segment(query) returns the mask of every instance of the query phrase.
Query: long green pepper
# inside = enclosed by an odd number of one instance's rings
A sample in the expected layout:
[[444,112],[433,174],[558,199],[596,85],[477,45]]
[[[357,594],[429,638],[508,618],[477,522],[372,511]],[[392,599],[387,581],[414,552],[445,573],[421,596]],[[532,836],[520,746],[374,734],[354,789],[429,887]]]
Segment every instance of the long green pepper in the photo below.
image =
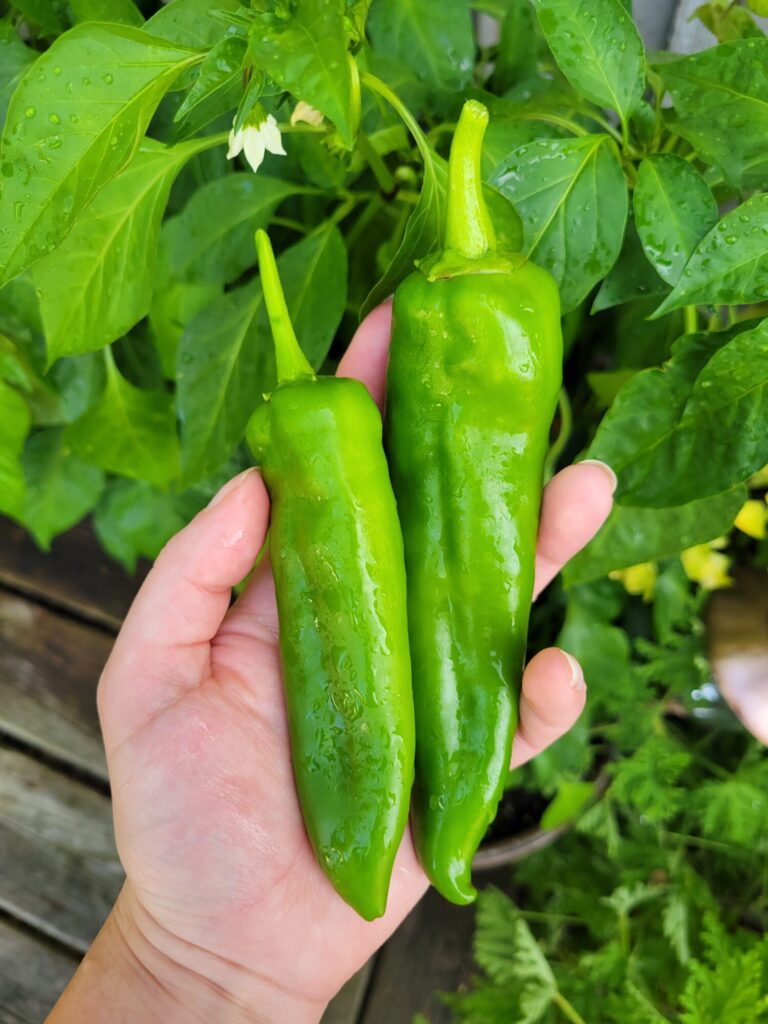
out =
[[306,828],[319,862],[339,894],[368,920],[384,914],[394,859],[407,821],[414,760],[414,725],[408,641],[404,555],[395,502],[382,445],[382,421],[378,410],[363,383],[353,379],[316,376],[300,349],[291,325],[268,236],[260,230],[256,237],[262,286],[276,347],[278,386],[251,417],[246,436],[272,498],[270,546],[280,625],[280,645],[295,779]]
[[404,537],[417,741],[413,823],[417,853],[432,883],[447,898],[461,904],[474,899],[470,862],[495,812],[507,778],[526,643],[543,472],[549,430],[561,381],[562,345],[558,289],[550,275],[519,255],[499,253],[482,192],[480,152],[488,114],[483,105],[470,100],[463,108],[450,153],[444,252],[426,261],[399,285],[394,297],[392,345],[388,373],[385,442]]

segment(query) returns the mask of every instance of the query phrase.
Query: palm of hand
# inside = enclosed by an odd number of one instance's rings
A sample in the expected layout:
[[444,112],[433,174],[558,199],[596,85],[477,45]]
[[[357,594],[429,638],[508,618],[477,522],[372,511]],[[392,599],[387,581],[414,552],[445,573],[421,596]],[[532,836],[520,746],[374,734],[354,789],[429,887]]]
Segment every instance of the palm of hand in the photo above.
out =
[[[265,539],[270,503],[260,476],[253,470],[237,478],[164,549],[137,598],[117,640],[100,685],[99,703],[112,783],[117,841],[134,915],[140,915],[161,956],[246,992],[249,974],[312,1005],[322,1006],[394,929],[428,886],[414,853],[408,829],[396,860],[386,917],[367,924],[339,898],[317,864],[303,826],[293,780],[277,643],[277,616],[269,560],[263,560],[240,600],[228,611],[231,588],[248,574]],[[595,533],[610,509],[611,484],[604,468],[583,464],[558,473],[545,492],[537,556],[537,591]],[[581,674],[554,648],[537,655],[526,668],[513,763],[523,763],[568,730],[584,704]],[[362,325],[340,369],[363,380],[381,404],[389,331],[389,307],[383,306]]]

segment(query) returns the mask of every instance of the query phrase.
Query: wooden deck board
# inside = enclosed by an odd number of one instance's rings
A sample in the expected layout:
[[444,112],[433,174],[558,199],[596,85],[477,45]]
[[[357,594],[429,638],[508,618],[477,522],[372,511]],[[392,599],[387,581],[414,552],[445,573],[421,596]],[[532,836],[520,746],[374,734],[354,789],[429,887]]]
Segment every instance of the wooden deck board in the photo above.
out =
[[376,957],[372,957],[343,987],[329,1005],[322,1019],[321,1024],[357,1024],[375,966]]
[[68,533],[54,540],[51,551],[45,554],[40,551],[23,528],[6,519],[0,518],[0,584],[33,598],[114,630],[118,629],[148,567],[145,562],[140,566],[135,577],[130,576],[99,547],[89,523],[83,522]]
[[112,637],[107,633],[40,606],[29,600],[0,590],[0,731],[76,767],[85,769],[105,781],[107,772],[96,709],[95,696],[98,678],[112,645]]
[[79,958],[18,927],[11,921],[0,918],[0,1024],[41,1024],[76,969]]
[[115,849],[109,800],[92,789],[14,750],[0,748],[0,909],[77,951],[84,953],[106,917],[122,884],[123,874]]

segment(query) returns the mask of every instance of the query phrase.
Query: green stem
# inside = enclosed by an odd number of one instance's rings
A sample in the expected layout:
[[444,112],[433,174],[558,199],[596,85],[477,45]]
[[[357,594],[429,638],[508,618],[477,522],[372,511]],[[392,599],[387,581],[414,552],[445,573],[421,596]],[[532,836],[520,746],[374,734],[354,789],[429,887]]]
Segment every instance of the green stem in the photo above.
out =
[[584,1019],[572,1005],[559,991],[555,991],[552,997],[552,1001],[560,1010],[564,1017],[574,1024],[587,1024]]
[[261,282],[275,347],[278,383],[286,382],[308,377],[315,379],[314,371],[301,350],[291,323],[270,240],[266,232],[258,229],[255,236]]
[[305,234],[308,232],[308,228],[306,224],[290,218],[276,216],[271,219],[270,224],[279,227],[283,227],[301,234]]
[[393,90],[377,77],[365,71],[360,77],[361,83],[382,97],[396,112],[411,133],[420,151],[425,164],[431,163],[432,155],[427,139],[415,118]]
[[479,259],[496,248],[495,232],[483,196],[480,165],[483,139],[488,120],[488,111],[483,105],[472,99],[464,104],[452,142],[448,170],[446,228],[445,246],[447,250],[456,252],[470,259]]
[[585,128],[568,118],[553,114],[548,114],[533,112],[531,113],[522,113],[513,115],[511,120],[529,121],[546,123],[561,127],[575,135],[580,136],[586,136],[590,134]]
[[684,333],[689,334],[696,333],[698,327],[697,312],[696,307],[692,305],[684,307],[683,311],[684,323]]
[[397,190],[397,185],[389,169],[381,156],[364,133],[360,132],[357,139],[357,146],[362,156],[369,166],[383,195],[387,197],[393,196]]
[[557,438],[551,445],[545,461],[544,477],[546,483],[554,474],[558,460],[571,435],[573,422],[572,411],[569,397],[565,388],[561,388],[558,397],[558,407],[560,415],[560,426]]

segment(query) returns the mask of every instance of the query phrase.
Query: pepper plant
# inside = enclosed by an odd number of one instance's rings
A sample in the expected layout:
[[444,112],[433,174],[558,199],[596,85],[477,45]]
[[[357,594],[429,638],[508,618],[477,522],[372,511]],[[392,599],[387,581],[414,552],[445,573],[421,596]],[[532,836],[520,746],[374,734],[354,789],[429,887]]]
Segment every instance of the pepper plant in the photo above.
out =
[[[626,0],[277,0],[0,0],[0,512],[24,525],[42,548],[87,515],[106,551],[129,568],[158,550],[248,458],[243,438],[248,418],[277,380],[253,241],[255,229],[269,228],[294,325],[313,368],[331,372],[362,315],[389,296],[417,261],[441,249],[448,145],[463,100],[475,97],[491,110],[482,159],[486,201],[505,249],[516,248],[552,273],[561,291],[566,344],[564,378],[546,471],[584,456],[605,460],[618,473],[617,505],[606,526],[534,612],[532,644],[560,641],[582,659],[593,699],[579,726],[521,777],[566,804],[607,746],[623,759],[612,784],[639,816],[658,782],[677,809],[690,740],[670,727],[667,710],[707,676],[705,652],[691,605],[705,589],[728,584],[732,559],[766,566],[764,489],[768,447],[768,41],[751,12],[766,13],[763,1],[704,3],[696,13],[713,33],[711,49],[691,56],[646,52]],[[716,813],[688,824],[691,834],[720,828],[729,810],[724,796]],[[496,26],[495,44],[479,46],[474,27],[479,12]],[[738,791],[751,807],[764,791],[764,775]],[[737,754],[722,770],[742,782]]]

